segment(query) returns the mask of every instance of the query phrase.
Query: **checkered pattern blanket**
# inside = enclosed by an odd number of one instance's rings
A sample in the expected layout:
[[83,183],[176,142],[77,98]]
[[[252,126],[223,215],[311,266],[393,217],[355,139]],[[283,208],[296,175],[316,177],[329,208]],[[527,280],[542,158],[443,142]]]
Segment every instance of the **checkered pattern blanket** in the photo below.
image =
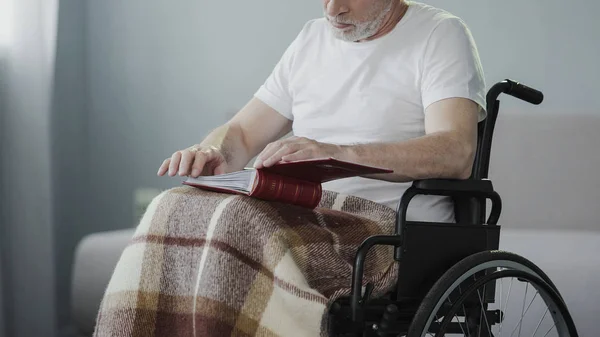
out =
[[[327,306],[338,298],[349,294],[352,268],[355,252],[364,239],[372,235],[393,233],[395,212],[387,207],[366,200],[325,191],[319,207],[314,210],[256,199],[244,196],[215,193],[189,187],[181,187],[166,191],[153,200],[142,219],[130,243],[120,258],[104,296],[98,316],[95,336],[129,337],[134,336],[219,336],[327,336]],[[391,247],[380,247],[373,250],[367,258],[365,281],[375,284],[374,296],[389,291],[395,282],[397,271]]]

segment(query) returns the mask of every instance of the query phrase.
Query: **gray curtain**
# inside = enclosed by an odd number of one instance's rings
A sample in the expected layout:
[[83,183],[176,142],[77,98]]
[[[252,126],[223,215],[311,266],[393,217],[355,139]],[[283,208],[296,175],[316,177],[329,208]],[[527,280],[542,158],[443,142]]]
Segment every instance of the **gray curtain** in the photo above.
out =
[[[6,140],[4,134],[5,101],[2,96],[4,89],[4,85],[5,79],[4,75],[6,72],[5,66],[7,37],[8,33],[6,22],[6,5],[0,2],[0,184],[4,179],[3,169],[4,165],[4,145]],[[6,246],[5,242],[7,237],[5,213],[5,195],[3,185],[0,185],[0,337],[8,336],[7,332],[5,312],[6,314],[5,306],[9,305],[5,299],[4,292],[8,290],[5,282],[6,273],[4,270],[6,267],[6,262],[4,261]]]
[[[3,190],[1,185],[0,187],[0,337],[5,337],[6,335],[5,312],[4,307],[6,303],[4,299],[5,285],[4,279],[5,273],[3,270],[5,266],[4,259],[3,260],[5,245],[4,243],[6,234],[5,229],[4,207]],[[3,153],[2,149],[3,139],[2,135],[4,128],[3,126],[4,106],[2,98],[0,95],[0,180],[3,176]],[[3,48],[2,45],[3,41],[0,41],[0,94],[2,91],[2,74],[4,73],[2,63],[2,52]],[[4,9],[1,7],[0,11]]]
[[[3,294],[4,290],[3,271],[3,262],[2,264],[3,252],[2,254],[3,246],[1,241],[0,244],[0,337],[4,337],[7,336],[6,332],[4,312],[4,307],[5,303]],[[1,239],[4,227],[3,215],[1,209],[1,205],[0,208],[0,237]],[[0,198],[0,205],[3,203]],[[0,116],[2,111],[0,107]],[[0,122],[0,131],[1,129],[1,120]]]
[[4,17],[2,46],[0,50],[1,74],[0,100],[2,109],[2,119],[0,133],[0,199],[3,206],[0,245],[2,265],[0,269],[3,292],[0,298],[4,303],[3,318],[0,323],[7,336],[54,336],[56,328],[55,309],[55,297],[54,252],[52,232],[52,199],[50,118],[56,38],[57,0],[0,0]]

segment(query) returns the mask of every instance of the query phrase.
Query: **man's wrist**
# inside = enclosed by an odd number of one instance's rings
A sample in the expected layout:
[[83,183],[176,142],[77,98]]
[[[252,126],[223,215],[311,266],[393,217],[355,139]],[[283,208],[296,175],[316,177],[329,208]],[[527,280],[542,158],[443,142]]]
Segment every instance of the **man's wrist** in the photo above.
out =
[[360,152],[357,145],[339,145],[339,153],[340,151],[339,159],[344,161],[353,162],[360,162]]

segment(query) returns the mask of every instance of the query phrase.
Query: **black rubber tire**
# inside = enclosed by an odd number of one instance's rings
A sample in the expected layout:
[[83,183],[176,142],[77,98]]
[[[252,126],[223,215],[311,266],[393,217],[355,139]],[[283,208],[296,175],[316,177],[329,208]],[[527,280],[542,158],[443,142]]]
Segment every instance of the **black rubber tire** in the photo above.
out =
[[560,295],[556,287],[545,273],[533,263],[525,258],[513,253],[501,251],[486,251],[477,253],[465,258],[456,264],[443,274],[441,278],[435,283],[424,298],[416,312],[408,331],[407,337],[420,337],[435,307],[448,289],[461,277],[470,270],[482,264],[493,261],[511,261],[526,267],[530,269]]

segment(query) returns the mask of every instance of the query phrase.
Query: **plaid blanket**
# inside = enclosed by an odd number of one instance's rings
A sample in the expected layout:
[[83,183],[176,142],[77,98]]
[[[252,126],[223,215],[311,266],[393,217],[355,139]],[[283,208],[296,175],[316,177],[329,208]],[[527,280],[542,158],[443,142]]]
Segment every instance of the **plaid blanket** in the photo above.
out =
[[[392,209],[367,200],[325,191],[319,206],[314,210],[256,199],[244,196],[215,193],[185,186],[166,191],[153,200],[142,219],[132,240],[120,258],[107,289],[98,315],[95,336],[131,337],[172,336],[327,336],[327,306],[340,296],[349,295],[352,266],[356,250],[365,238],[378,234],[389,234],[393,232],[395,213]],[[388,292],[395,282],[397,271],[391,247],[377,247],[368,255],[364,281],[374,283],[374,296]]]

